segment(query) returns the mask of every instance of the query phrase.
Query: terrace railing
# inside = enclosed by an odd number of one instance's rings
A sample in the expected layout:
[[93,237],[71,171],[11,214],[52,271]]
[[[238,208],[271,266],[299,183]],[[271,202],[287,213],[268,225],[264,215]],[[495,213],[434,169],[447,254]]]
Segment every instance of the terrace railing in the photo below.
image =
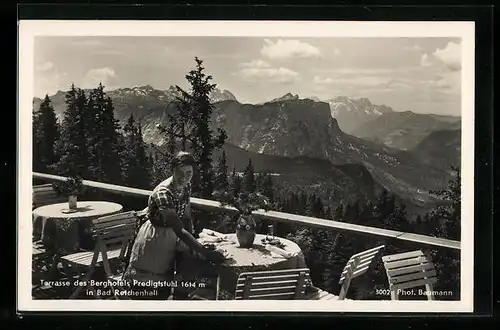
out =
[[[429,247],[436,248],[443,248],[455,250],[461,250],[460,241],[446,239],[418,234],[365,226],[342,222],[328,219],[324,219],[274,211],[257,210],[252,213],[263,220],[273,221],[298,226],[302,226],[320,229],[325,229],[348,233],[366,235],[406,242],[410,242]],[[90,188],[94,188],[102,191],[115,193],[126,195],[146,198],[150,195],[151,191],[112,184],[98,182],[87,180],[83,180],[83,185]],[[237,210],[228,206],[223,206],[217,201],[191,197],[191,204],[193,208],[202,211],[226,213],[227,214],[234,214]],[[42,173],[34,172],[32,178],[50,182],[61,182],[66,180],[66,177]]]

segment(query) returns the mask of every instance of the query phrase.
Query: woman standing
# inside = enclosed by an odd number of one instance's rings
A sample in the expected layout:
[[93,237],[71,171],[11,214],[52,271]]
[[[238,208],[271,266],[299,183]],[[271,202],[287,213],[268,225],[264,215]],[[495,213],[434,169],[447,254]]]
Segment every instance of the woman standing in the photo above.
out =
[[[149,198],[148,202],[147,221],[143,223],[139,230],[132,248],[128,267],[123,277],[124,280],[130,280],[145,281],[149,280],[158,281],[172,281],[174,277],[176,253],[181,243],[215,263],[220,263],[224,261],[224,257],[219,252],[206,248],[192,236],[192,224],[188,223],[184,226],[183,221],[187,216],[186,211],[188,207],[191,193],[191,181],[193,174],[194,159],[188,152],[179,152],[172,161],[173,175],[156,186]],[[171,287],[158,288],[160,297],[156,299],[165,299],[164,295],[170,295]],[[136,290],[143,290],[145,287],[137,287]]]

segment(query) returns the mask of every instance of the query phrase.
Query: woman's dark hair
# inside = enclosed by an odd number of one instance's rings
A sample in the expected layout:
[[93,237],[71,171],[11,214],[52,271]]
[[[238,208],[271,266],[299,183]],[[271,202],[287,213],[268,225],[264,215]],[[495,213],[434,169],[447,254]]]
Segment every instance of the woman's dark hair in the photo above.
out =
[[179,166],[189,166],[187,165],[193,166],[195,165],[195,161],[193,157],[190,153],[182,151],[178,152],[171,162],[171,168],[173,169]]

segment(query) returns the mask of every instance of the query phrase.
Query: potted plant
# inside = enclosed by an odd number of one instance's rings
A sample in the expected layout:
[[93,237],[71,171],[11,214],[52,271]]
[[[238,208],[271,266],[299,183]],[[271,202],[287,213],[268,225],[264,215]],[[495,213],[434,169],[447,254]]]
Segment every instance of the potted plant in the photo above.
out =
[[248,248],[252,247],[255,239],[257,228],[257,224],[252,214],[252,212],[259,209],[268,210],[270,206],[270,202],[267,197],[259,193],[246,193],[244,192],[236,194],[229,192],[214,192],[214,198],[220,202],[222,206],[231,206],[237,209],[238,213],[236,217],[236,234],[239,245],[243,248]]
[[81,196],[85,189],[82,178],[76,175],[77,176],[72,176],[68,177],[64,183],[57,183],[53,184],[53,189],[61,195],[67,196],[68,198],[69,209],[73,210],[77,208],[77,204],[78,196]]

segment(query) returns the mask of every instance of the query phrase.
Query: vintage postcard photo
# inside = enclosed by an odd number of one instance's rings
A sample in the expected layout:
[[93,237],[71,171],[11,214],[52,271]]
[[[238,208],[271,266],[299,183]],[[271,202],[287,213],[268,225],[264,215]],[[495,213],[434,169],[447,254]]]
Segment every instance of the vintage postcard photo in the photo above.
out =
[[20,311],[111,311],[410,312],[472,312],[473,293],[474,65],[474,23],[462,22],[383,22],[21,21],[19,27],[19,66],[18,307]]

